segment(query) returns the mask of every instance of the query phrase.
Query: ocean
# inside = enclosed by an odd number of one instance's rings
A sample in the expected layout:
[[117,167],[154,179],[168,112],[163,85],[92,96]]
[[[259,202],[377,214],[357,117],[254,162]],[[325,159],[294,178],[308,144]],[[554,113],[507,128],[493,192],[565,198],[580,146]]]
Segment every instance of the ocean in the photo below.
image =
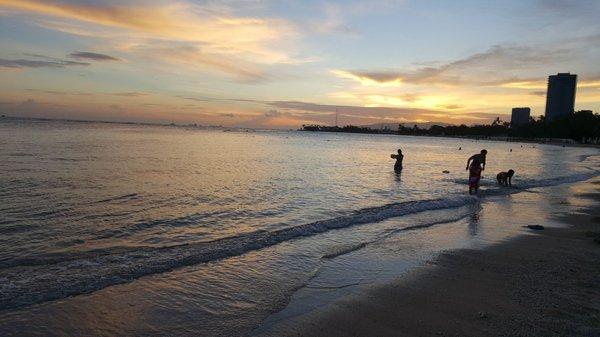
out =
[[[265,324],[317,306],[341,289],[359,289],[361,285],[387,280],[448,246],[449,237],[455,243],[467,240],[462,231],[482,212],[482,204],[495,200],[520,199],[531,206],[519,213],[531,219],[542,215],[538,193],[562,194],[560,187],[600,176],[598,149],[566,146],[443,138],[284,131],[226,130],[171,126],[37,120],[0,118],[0,334],[5,335],[224,335],[248,335]],[[479,196],[467,195],[467,158],[485,148],[489,153]],[[513,188],[498,187],[495,181],[496,173],[514,168]],[[400,147],[404,153],[404,171],[395,175],[391,156]],[[507,236],[507,230],[492,234],[479,234],[480,242],[499,240]],[[401,239],[402,253],[394,249],[362,254],[389,241],[397,248]]]

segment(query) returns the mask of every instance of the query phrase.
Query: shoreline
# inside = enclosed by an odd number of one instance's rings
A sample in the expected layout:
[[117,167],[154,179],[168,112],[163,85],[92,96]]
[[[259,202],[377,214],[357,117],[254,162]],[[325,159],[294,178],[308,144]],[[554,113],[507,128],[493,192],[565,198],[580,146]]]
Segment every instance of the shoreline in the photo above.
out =
[[409,275],[393,282],[370,288],[360,294],[346,297],[317,310],[292,319],[284,324],[259,332],[260,336],[537,336],[585,336],[600,335],[600,263],[600,208],[600,180],[593,179],[584,183],[593,190],[577,194],[573,197],[594,201],[594,205],[574,212],[566,212],[553,217],[566,226],[561,228],[547,227],[542,231],[531,232],[483,249],[462,249],[445,252]]

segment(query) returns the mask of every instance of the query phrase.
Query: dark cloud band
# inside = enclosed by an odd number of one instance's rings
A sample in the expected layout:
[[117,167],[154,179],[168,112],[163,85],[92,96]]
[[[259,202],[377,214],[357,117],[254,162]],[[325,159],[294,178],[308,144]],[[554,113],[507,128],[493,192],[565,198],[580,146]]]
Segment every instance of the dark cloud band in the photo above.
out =
[[84,52],[79,51],[71,53],[67,56],[78,59],[83,59],[97,61],[120,61],[120,59],[109,55],[97,53],[89,52]]
[[64,60],[39,60],[17,59],[0,59],[0,67],[11,68],[42,68],[46,67],[51,68],[61,68],[69,66],[87,66],[91,63],[74,61]]

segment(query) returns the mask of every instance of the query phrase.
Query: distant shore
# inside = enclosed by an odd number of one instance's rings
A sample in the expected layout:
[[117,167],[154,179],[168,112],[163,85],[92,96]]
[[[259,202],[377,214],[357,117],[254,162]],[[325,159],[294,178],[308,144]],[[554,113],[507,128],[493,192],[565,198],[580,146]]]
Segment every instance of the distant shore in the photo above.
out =
[[[503,136],[495,136],[491,137],[481,136],[463,136],[441,135],[422,135],[400,134],[390,129],[383,129],[381,130],[364,128],[365,131],[358,132],[335,130],[318,130],[320,131],[299,129],[296,131],[307,132],[350,133],[384,135],[396,135],[401,136],[447,138],[456,139],[516,142],[537,144],[562,145],[585,147],[600,148],[600,144],[586,144],[567,139],[527,138]],[[12,120],[30,120],[44,122],[59,122],[82,123],[94,123],[113,124],[130,125],[153,126],[175,127],[201,129],[206,129],[228,131],[237,130],[246,132],[253,131],[294,131],[292,130],[270,130],[257,128],[237,127],[229,127],[218,125],[180,124],[160,122],[153,123],[145,122],[116,121],[73,119],[57,119],[29,117],[17,117],[4,115],[1,119]]]
[[566,224],[565,228],[551,228],[519,237],[483,250],[465,249],[445,253],[410,276],[394,283],[372,288],[361,294],[340,300],[324,309],[294,319],[294,321],[275,331],[267,331],[266,336],[551,336],[600,336],[600,286],[597,279],[600,271],[600,178],[588,183],[591,190],[572,197],[593,199],[595,205],[577,214],[561,214],[556,218]]
[[562,146],[572,146],[583,147],[600,148],[600,144],[587,144],[581,143],[568,139],[523,138],[506,136],[502,137],[467,136],[436,135],[405,135],[392,132],[356,132],[328,131],[319,131],[297,130],[303,132],[319,132],[330,133],[353,134],[362,134],[385,135],[391,135],[411,137],[422,137],[445,138],[460,140],[488,141],[524,143],[553,145]]

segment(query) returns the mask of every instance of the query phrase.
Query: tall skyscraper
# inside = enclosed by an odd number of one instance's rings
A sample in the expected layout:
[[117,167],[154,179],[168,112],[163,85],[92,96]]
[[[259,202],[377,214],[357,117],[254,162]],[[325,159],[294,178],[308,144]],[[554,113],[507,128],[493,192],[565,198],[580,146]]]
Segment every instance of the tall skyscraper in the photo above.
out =
[[547,97],[545,116],[547,120],[551,120],[557,117],[572,114],[574,113],[574,108],[577,79],[577,75],[568,73],[559,73],[556,75],[551,75],[548,80]]
[[514,127],[521,125],[526,124],[529,122],[530,112],[530,108],[528,107],[517,107],[512,109],[511,120],[511,126]]

